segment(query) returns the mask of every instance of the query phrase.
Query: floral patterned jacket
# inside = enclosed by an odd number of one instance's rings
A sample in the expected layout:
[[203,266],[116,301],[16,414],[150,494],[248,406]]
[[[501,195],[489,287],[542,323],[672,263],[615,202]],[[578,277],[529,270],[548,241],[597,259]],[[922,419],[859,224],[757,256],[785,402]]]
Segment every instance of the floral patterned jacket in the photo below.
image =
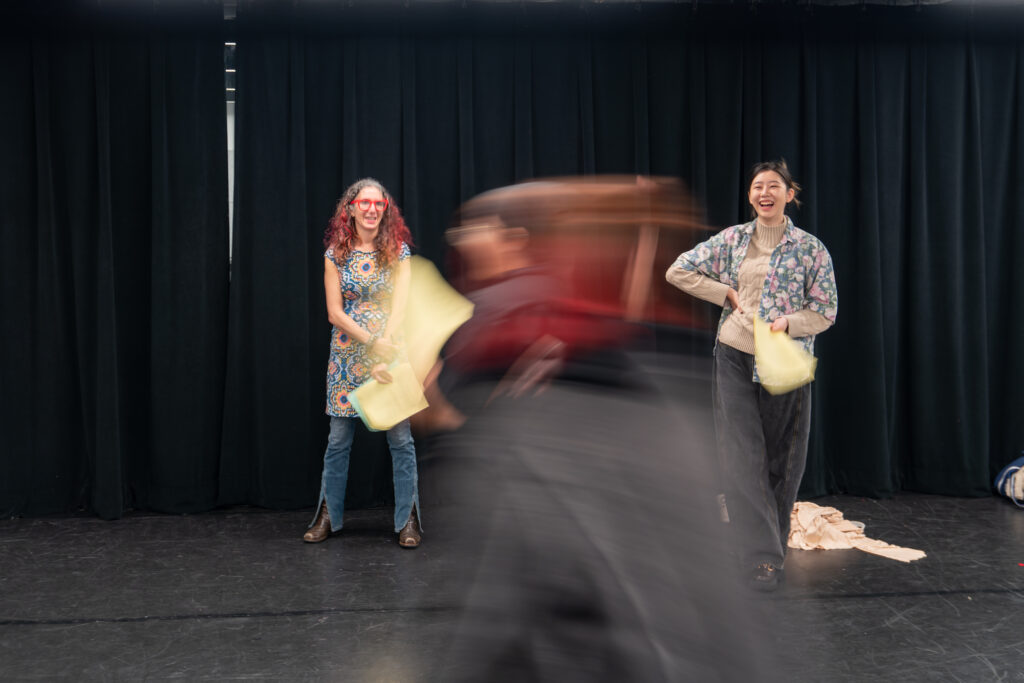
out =
[[[758,314],[763,320],[771,321],[782,315],[791,314],[803,309],[810,309],[834,323],[838,308],[838,297],[831,257],[821,241],[814,236],[796,227],[787,215],[787,225],[781,240],[771,255],[770,266],[760,298]],[[755,221],[726,228],[678,257],[673,266],[698,273],[737,289],[739,268],[744,259],[755,228]],[[814,335],[794,338],[809,352],[813,353]],[[734,309],[726,301],[719,324],[718,330]]]

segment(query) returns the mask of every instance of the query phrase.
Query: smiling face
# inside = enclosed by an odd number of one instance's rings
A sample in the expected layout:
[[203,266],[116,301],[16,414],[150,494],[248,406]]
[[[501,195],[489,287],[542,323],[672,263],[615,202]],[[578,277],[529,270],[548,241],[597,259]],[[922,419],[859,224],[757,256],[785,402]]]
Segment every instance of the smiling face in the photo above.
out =
[[780,174],[774,171],[768,170],[759,173],[753,178],[749,191],[748,199],[756,214],[762,223],[768,225],[776,225],[784,221],[785,206],[795,198],[795,191],[792,187],[788,187]]
[[[353,217],[358,231],[368,236],[376,234],[387,207],[381,208],[385,200],[384,195],[377,186],[368,185],[360,190],[353,201],[347,208]],[[367,210],[363,211],[359,206],[360,200],[369,200]]]

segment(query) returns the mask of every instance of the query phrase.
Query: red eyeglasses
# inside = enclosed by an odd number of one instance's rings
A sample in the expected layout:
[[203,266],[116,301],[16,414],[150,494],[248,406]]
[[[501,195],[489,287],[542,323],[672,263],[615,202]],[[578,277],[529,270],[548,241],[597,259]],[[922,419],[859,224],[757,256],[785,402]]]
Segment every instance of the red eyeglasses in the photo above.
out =
[[389,204],[387,199],[376,200],[364,199],[357,199],[349,202],[350,206],[355,206],[362,212],[368,212],[372,204],[378,212],[383,213],[387,208]]

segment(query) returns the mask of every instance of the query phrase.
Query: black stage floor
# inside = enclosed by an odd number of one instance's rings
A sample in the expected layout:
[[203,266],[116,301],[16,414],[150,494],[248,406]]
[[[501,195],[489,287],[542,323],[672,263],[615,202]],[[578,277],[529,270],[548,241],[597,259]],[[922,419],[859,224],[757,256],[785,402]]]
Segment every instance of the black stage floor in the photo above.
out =
[[[0,523],[0,678],[4,680],[270,680],[419,681],[427,664],[442,653],[458,615],[455,567],[427,513],[425,543],[416,551],[400,550],[389,530],[390,510],[355,511],[347,518],[345,532],[320,545],[304,545],[299,537],[312,511],[272,512],[245,508],[185,517],[137,514],[112,523],[85,517],[6,520]],[[778,611],[778,647],[787,653],[793,681],[1024,681],[1024,512],[1004,499],[962,499],[906,494],[884,501],[844,496],[820,498],[814,502],[839,508],[850,519],[867,523],[867,536],[927,551],[928,557],[909,565],[852,550],[790,551],[785,585],[768,599]]]

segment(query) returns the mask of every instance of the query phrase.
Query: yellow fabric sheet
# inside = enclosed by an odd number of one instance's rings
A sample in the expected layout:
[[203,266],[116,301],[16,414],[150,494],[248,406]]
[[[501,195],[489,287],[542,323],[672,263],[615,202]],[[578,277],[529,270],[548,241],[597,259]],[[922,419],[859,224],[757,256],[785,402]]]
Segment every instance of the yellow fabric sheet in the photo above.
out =
[[474,306],[446,282],[431,262],[421,257],[412,257],[409,291],[402,323],[401,334],[406,360],[394,363],[388,370],[394,380],[387,385],[371,379],[350,394],[350,400],[364,422],[370,429],[379,431],[386,430],[428,406],[423,390],[422,382],[436,361],[442,347],[454,331],[471,317]]
[[755,360],[758,376],[763,387],[772,395],[783,394],[813,381],[817,362],[816,358],[805,350],[784,331],[772,332],[769,324],[755,315],[753,320],[755,345]]
[[418,378],[422,381],[435,363],[443,345],[454,332],[473,315],[473,304],[448,284],[429,260],[415,255],[411,261],[411,275],[409,291],[402,328],[407,356]]
[[402,362],[391,366],[388,370],[392,377],[392,383],[383,384],[373,380],[366,382],[350,394],[350,401],[368,428],[374,431],[384,431],[428,406],[420,381],[417,378],[410,363]]

